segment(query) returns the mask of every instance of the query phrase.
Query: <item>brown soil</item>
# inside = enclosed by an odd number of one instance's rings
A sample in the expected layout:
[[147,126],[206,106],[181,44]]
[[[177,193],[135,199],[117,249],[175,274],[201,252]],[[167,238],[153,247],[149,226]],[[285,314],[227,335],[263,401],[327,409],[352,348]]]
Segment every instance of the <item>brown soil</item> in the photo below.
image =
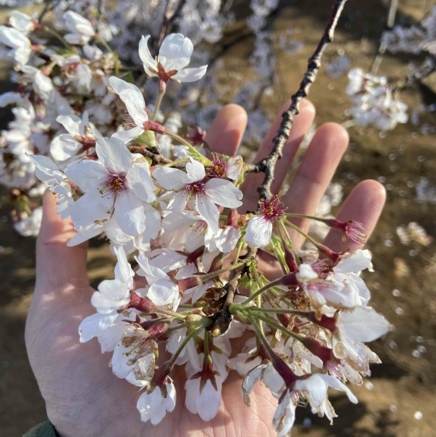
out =
[[[351,144],[334,180],[342,183],[346,194],[361,180],[370,178],[383,180],[388,192],[387,204],[379,225],[368,246],[374,255],[375,272],[364,276],[373,292],[373,305],[388,318],[396,329],[385,338],[372,345],[384,363],[373,367],[373,377],[362,387],[353,389],[361,402],[354,407],[342,396],[332,397],[332,402],[339,416],[331,427],[327,422],[302,409],[298,413],[298,424],[294,435],[352,437],[430,437],[436,435],[436,367],[436,289],[433,278],[436,271],[436,221],[436,204],[418,200],[414,186],[424,177],[436,184],[435,136],[417,134],[418,129],[409,123],[382,137],[375,129],[350,128]],[[0,286],[0,427],[2,437],[16,437],[45,418],[44,405],[27,360],[23,336],[26,314],[31,298],[35,275],[34,239],[20,237],[14,233],[6,215],[0,216],[0,270],[2,280]],[[262,100],[271,115],[277,111],[281,102],[293,93],[305,69],[307,59],[318,40],[329,12],[329,2],[322,0],[306,0],[288,8],[275,23],[275,30],[279,34],[293,28],[295,38],[304,41],[304,48],[296,55],[282,55],[279,60],[280,79],[275,85],[275,94]],[[341,48],[352,61],[351,65],[369,69],[385,17],[385,8],[381,0],[349,0],[335,42],[328,48],[327,59],[334,58]],[[327,121],[344,122],[344,111],[351,106],[345,92],[347,78],[331,79],[322,70],[311,92],[311,99],[317,106],[316,122],[318,126]],[[402,245],[395,231],[397,226],[406,224],[416,220],[435,240],[427,247]],[[94,244],[89,253],[89,272],[94,285],[105,276],[112,274],[112,261],[105,246]],[[424,86],[404,94],[403,99],[413,107],[436,102],[433,92],[434,83],[427,81]],[[395,76],[406,75],[408,70],[406,57],[387,55],[382,64],[380,73]],[[227,54],[228,75],[233,77],[231,69],[241,71],[243,61],[251,50],[251,44],[245,43]],[[402,0],[399,20],[420,20],[425,0]],[[2,64],[1,77],[4,81],[0,87],[7,90],[7,66]],[[418,358],[411,354],[419,346],[425,346]],[[427,115],[426,122],[436,126],[435,117]],[[393,289],[401,290],[400,297],[392,296]],[[5,122],[5,111],[0,119]]]

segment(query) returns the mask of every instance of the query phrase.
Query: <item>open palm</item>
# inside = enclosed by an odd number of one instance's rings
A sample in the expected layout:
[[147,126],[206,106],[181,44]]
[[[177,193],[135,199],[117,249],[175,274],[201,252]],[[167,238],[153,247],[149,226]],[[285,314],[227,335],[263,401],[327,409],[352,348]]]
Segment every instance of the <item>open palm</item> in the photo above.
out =
[[[178,396],[176,409],[157,426],[142,423],[135,407],[139,394],[137,388],[114,376],[108,365],[109,354],[101,354],[98,341],[79,344],[78,327],[81,321],[95,311],[90,302],[92,290],[87,279],[87,244],[68,249],[66,243],[75,233],[70,219],[63,221],[55,214],[56,202],[51,193],[46,193],[44,199],[44,212],[42,228],[37,242],[37,282],[26,325],[26,342],[29,358],[47,407],[48,417],[62,437],[125,437],[207,436],[214,437],[264,436],[275,435],[271,422],[277,402],[264,387],[257,386],[251,396],[251,408],[246,407],[242,400],[240,391],[241,381],[235,372],[231,372],[223,386],[223,402],[218,415],[209,422],[204,422],[196,415],[191,414],[184,406],[184,370],[178,368],[174,379]],[[319,128],[310,145],[283,200],[289,212],[312,215],[324,193],[348,144],[348,135],[339,125],[328,123]],[[385,198],[384,188],[375,181],[364,181],[354,188],[339,213],[338,218],[343,221],[351,219],[361,222],[369,236],[380,214]],[[247,119],[245,111],[237,105],[228,105],[221,110],[208,133],[207,142],[214,151],[230,155],[235,154],[244,131]],[[302,140],[313,121],[315,110],[311,103],[303,101],[301,112],[296,118],[290,137],[284,148],[284,156],[277,164],[273,191],[278,192]],[[244,185],[244,210],[255,210],[257,201],[257,189],[264,176],[260,174],[250,174]],[[346,248],[356,250],[359,246],[351,242],[343,247],[340,234],[333,231],[327,236],[325,244],[337,251]],[[266,137],[255,161],[268,154],[281,117],[279,115]],[[265,274],[274,275],[275,266],[264,263]],[[295,219],[295,223],[306,230],[309,223]],[[301,239],[290,231],[295,242],[301,244]]]

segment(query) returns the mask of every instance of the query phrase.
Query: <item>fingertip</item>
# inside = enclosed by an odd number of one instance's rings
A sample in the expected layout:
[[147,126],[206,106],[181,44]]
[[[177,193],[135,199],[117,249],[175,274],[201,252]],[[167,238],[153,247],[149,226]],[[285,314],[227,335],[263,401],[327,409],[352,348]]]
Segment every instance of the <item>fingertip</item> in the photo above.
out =
[[246,128],[248,118],[245,109],[236,104],[228,104],[220,110],[206,135],[206,140],[211,149],[219,153],[230,155],[230,156],[235,154]]
[[338,124],[333,122],[328,122],[319,127],[315,135],[316,137],[320,137],[327,144],[333,144],[336,148],[344,151],[348,146],[349,140],[349,136],[348,132],[345,128]]
[[368,208],[373,210],[377,214],[377,218],[383,207],[386,200],[386,189],[382,184],[375,180],[368,179],[361,182],[352,190],[353,196],[364,199],[366,204]]
[[57,196],[48,189],[47,189],[43,195],[43,223],[48,220],[57,219],[58,215],[56,213],[57,200]]
[[305,116],[309,116],[313,118],[315,117],[316,113],[316,109],[314,105],[311,101],[307,99],[303,99],[300,106],[300,110],[299,114],[304,114]]

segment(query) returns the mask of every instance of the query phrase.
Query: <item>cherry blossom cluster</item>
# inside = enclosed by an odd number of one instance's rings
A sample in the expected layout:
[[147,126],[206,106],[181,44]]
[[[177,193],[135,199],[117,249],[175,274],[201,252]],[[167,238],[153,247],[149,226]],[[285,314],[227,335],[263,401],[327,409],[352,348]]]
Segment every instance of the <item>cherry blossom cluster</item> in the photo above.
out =
[[406,123],[408,120],[407,105],[398,99],[395,91],[384,76],[379,77],[368,73],[359,68],[355,68],[350,70],[348,74],[349,82],[346,92],[351,98],[355,105],[349,110],[356,124],[363,126],[374,126],[384,131],[394,129],[398,123]]
[[386,44],[388,51],[392,53],[408,53],[416,55],[421,53],[436,54],[436,43],[435,39],[436,35],[436,6],[431,11],[429,15],[425,17],[420,23],[408,27],[401,25],[396,25],[392,30],[388,30],[383,33],[382,42]]
[[[305,234],[290,221],[299,215],[288,212],[277,196],[261,200],[256,211],[240,214],[243,197],[240,187],[248,169],[240,156],[206,155],[202,153],[203,134],[199,129],[190,131],[186,139],[173,133],[155,119],[169,81],[189,82],[200,79],[206,73],[206,66],[187,69],[193,49],[192,41],[180,34],[171,34],[164,41],[155,59],[148,50],[149,37],[140,39],[139,53],[145,72],[157,82],[158,98],[152,116],[148,111],[141,91],[132,83],[115,76],[109,77],[108,87],[124,104],[128,114],[121,130],[106,136],[92,129],[93,144],[85,151],[78,147],[61,168],[47,156],[26,154],[36,167],[36,176],[58,195],[58,211],[63,218],[71,217],[77,233],[67,245],[74,246],[98,235],[107,238],[117,259],[113,279],[104,280],[90,299],[97,312],[83,320],[79,328],[81,343],[97,337],[103,353],[111,353],[110,364],[114,375],[140,388],[137,405],[141,420],[156,425],[175,408],[176,392],[172,377],[175,366],[184,366],[187,378],[185,400],[186,409],[207,421],[215,417],[220,408],[222,387],[232,368],[242,377],[242,396],[248,406],[255,383],[264,383],[279,402],[273,423],[280,437],[288,435],[294,422],[296,405],[309,402],[313,412],[334,419],[335,413],[327,397],[328,387],[345,392],[352,403],[358,401],[344,382],[361,385],[362,377],[370,375],[369,364],[379,362],[378,357],[364,344],[386,334],[389,323],[369,306],[370,293],[360,275],[360,271],[371,268],[371,254],[361,249],[354,253],[335,253]],[[362,225],[352,221],[344,223],[333,218],[313,218],[353,241],[363,244],[365,237]],[[259,251],[273,253],[282,272],[271,282],[259,268]],[[288,229],[303,233],[316,249],[308,254],[295,250]],[[164,157],[159,144],[167,135],[185,148],[172,158]],[[241,336],[244,330],[252,333],[242,350],[233,351],[231,340]],[[69,134],[67,145],[80,136],[86,120],[78,119],[77,135]],[[170,354],[166,360],[159,356],[160,345]],[[127,256],[138,266],[134,272]]]
[[[138,37],[138,58],[149,87],[155,87],[153,106],[147,104],[134,76],[107,43],[118,31],[95,12],[99,2],[76,2],[70,7],[65,3],[55,5],[56,29],[44,26],[36,18],[14,11],[0,31],[3,56],[14,61],[17,90],[1,95],[2,106],[12,103],[15,119],[1,136],[1,182],[10,188],[18,232],[32,236],[43,214],[28,198],[49,189],[57,198],[57,212],[63,220],[71,219],[76,232],[67,245],[73,247],[95,237],[106,238],[117,261],[113,278],[102,281],[90,299],[96,312],[79,323],[80,343],[96,338],[115,375],[138,388],[138,419],[157,426],[176,406],[176,390],[173,380],[175,366],[183,366],[186,373],[185,407],[208,422],[219,413],[223,388],[230,370],[241,375],[242,398],[248,406],[255,384],[264,384],[278,403],[272,424],[280,437],[290,435],[297,405],[309,403],[313,413],[332,419],[337,416],[327,397],[328,388],[344,392],[352,403],[358,402],[346,383],[361,385],[363,377],[370,375],[369,364],[381,361],[365,344],[389,332],[389,323],[369,305],[370,295],[360,272],[372,269],[371,254],[366,250],[336,253],[294,225],[293,218],[306,218],[343,235],[343,239],[362,245],[366,239],[364,227],[355,221],[342,222],[328,215],[330,208],[320,211],[321,217],[304,216],[288,211],[278,196],[270,195],[265,185],[256,210],[244,212],[242,185],[249,171],[262,171],[268,179],[267,163],[246,164],[241,156],[232,157],[206,151],[205,132],[199,127],[190,127],[185,135],[178,135],[182,120],[170,110],[166,117],[161,110],[167,100],[171,109],[171,83],[194,83],[205,77],[208,66],[196,61],[192,40],[180,33],[168,34],[158,46],[150,35]],[[258,30],[277,2],[253,2],[253,10],[263,19],[250,22]],[[262,259],[267,255],[274,259],[278,270],[272,279],[262,271]],[[292,242],[290,230],[303,235],[312,249],[301,251]],[[362,77],[366,91],[373,94],[384,83]],[[246,332],[248,339],[243,347],[236,348],[232,340]],[[59,46],[50,45],[44,38],[48,32],[59,41]],[[269,67],[270,57],[258,65],[261,76]],[[340,13],[344,2],[338,1],[333,13]],[[341,194],[333,189],[329,205]]]
[[[53,158],[59,167],[63,168],[72,160],[94,153],[96,139],[115,131],[119,128],[122,105],[117,103],[117,97],[107,89],[109,78],[119,67],[119,60],[106,44],[108,33],[103,31],[104,38],[95,30],[102,27],[102,22],[97,26],[96,20],[91,22],[72,10],[62,13],[62,37],[59,32],[61,25],[57,24],[58,30],[41,24],[37,16],[29,16],[18,11],[11,11],[6,24],[0,27],[0,52],[3,58],[12,61],[15,66],[10,80],[17,84],[16,90],[0,95],[0,106],[12,105],[14,119],[0,135],[0,183],[9,188],[9,199],[16,230],[23,235],[38,235],[42,214],[36,197],[41,195],[45,187],[39,183],[35,175],[35,167],[30,155],[47,156]],[[56,44],[50,44],[49,36],[57,40]],[[105,50],[90,42],[99,42]],[[63,189],[70,190],[66,184]]]

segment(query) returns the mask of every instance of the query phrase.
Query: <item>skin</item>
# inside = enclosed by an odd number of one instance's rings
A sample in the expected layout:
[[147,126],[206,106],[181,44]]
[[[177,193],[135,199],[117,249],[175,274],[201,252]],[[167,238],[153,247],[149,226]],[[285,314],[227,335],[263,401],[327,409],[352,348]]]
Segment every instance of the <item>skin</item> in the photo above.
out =
[[[65,244],[75,233],[70,220],[62,221],[55,213],[56,199],[50,192],[44,195],[44,210],[42,227],[37,242],[37,275],[34,296],[29,310],[25,335],[29,359],[45,401],[48,417],[62,437],[125,437],[182,437],[238,437],[242,436],[263,437],[276,435],[271,424],[277,401],[271,397],[267,388],[257,385],[251,396],[251,408],[246,407],[241,398],[241,379],[232,371],[223,386],[223,401],[218,415],[210,422],[203,422],[199,417],[188,412],[184,405],[184,370],[177,370],[174,377],[178,397],[176,409],[157,426],[142,423],[135,405],[140,394],[137,388],[114,376],[108,366],[111,354],[101,354],[99,343],[95,340],[80,345],[77,331],[81,320],[95,312],[90,303],[92,291],[87,276],[87,243],[70,249]],[[284,198],[288,211],[306,214],[314,214],[316,207],[329,183],[348,144],[348,135],[342,127],[333,123],[327,123],[318,129],[297,171],[292,184]],[[377,181],[367,180],[357,185],[345,201],[337,217],[343,221],[351,219],[361,222],[370,236],[380,214],[385,200],[385,191]],[[246,126],[247,116],[243,108],[229,104],[220,111],[207,135],[208,144],[217,152],[234,156]],[[273,188],[277,192],[281,185],[303,138],[313,121],[315,110],[310,101],[303,101],[301,112],[296,118],[290,137],[285,146],[283,159],[278,162]],[[256,187],[261,183],[262,175],[249,175],[244,186],[245,210],[255,210],[257,201]],[[324,242],[334,250],[358,249],[359,245],[349,241],[343,244],[338,231],[331,231]],[[271,143],[280,121],[280,112],[260,148],[256,160],[266,155],[271,148]],[[269,277],[277,275],[276,265],[267,259],[261,267]],[[294,220],[306,231],[310,223],[306,220]],[[291,232],[295,242],[301,244],[300,237]],[[286,101],[282,110],[290,105]]]

